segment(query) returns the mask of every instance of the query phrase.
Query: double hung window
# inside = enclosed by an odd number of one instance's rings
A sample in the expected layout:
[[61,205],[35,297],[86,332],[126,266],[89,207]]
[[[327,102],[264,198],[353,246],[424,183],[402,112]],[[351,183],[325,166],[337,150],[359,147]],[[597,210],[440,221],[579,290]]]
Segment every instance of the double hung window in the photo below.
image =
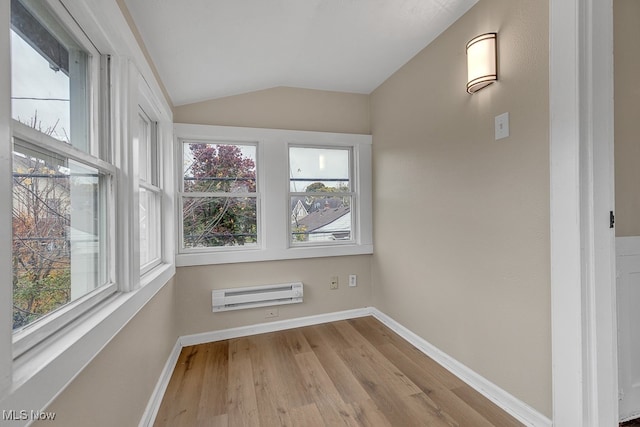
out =
[[363,135],[248,128],[175,124],[174,128],[182,160],[179,199],[179,213],[181,220],[177,266],[350,255],[372,253],[371,176],[371,136]]
[[13,145],[13,258],[13,321],[15,354],[20,354],[115,290],[112,278],[112,244],[108,231],[113,224],[113,213],[108,207],[113,197],[112,190],[116,169],[110,161],[110,146],[99,137],[102,128],[98,120],[100,108],[100,68],[109,65],[62,7],[51,8],[48,3],[37,0],[11,0],[11,94]]
[[139,203],[139,231],[140,237],[139,241],[141,273],[146,273],[161,262],[162,256],[161,220],[162,216],[162,191],[159,185],[160,178],[159,163],[158,131],[156,122],[151,120],[141,107],[138,113],[138,139]]
[[4,142],[0,144],[0,198],[6,201],[2,214],[0,268],[6,284],[0,287],[0,299],[3,303],[0,335],[0,400],[11,408],[44,408],[160,290],[175,273],[173,250],[174,243],[173,198],[165,195],[173,190],[173,152],[161,147],[172,140],[173,126],[170,106],[164,101],[159,84],[115,2],[63,0],[0,0],[0,99],[0,133]]
[[289,200],[291,208],[291,220],[290,241],[291,245],[316,244],[325,244],[341,242],[353,243],[353,225],[354,195],[351,175],[352,149],[348,147],[317,147],[289,146],[289,165],[290,177]]
[[209,248],[254,247],[258,244],[258,186],[256,160],[257,154],[256,145],[240,144],[218,141],[181,141],[183,163],[180,198],[182,221],[182,251],[195,251]]

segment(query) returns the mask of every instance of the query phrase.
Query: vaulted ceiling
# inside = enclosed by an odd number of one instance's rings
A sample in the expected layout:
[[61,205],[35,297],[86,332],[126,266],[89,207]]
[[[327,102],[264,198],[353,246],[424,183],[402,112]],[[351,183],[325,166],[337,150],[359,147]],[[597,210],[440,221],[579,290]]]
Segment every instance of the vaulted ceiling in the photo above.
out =
[[469,9],[478,0],[124,0],[131,14],[174,105],[179,105],[274,87],[285,86],[368,94],[427,45]]

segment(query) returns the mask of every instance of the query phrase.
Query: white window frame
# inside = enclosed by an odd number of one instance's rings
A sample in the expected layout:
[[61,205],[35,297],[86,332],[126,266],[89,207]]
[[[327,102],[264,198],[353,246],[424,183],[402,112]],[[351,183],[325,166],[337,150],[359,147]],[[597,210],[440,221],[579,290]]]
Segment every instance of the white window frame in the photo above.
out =
[[[162,250],[163,246],[162,237],[163,221],[162,206],[163,192],[159,185],[160,182],[161,148],[158,143],[158,126],[157,121],[152,119],[146,111],[152,111],[149,107],[139,106],[138,116],[148,125],[148,138],[147,143],[148,151],[145,161],[147,170],[148,178],[144,179],[140,175],[138,181],[139,191],[146,191],[151,195],[150,200],[150,209],[155,217],[153,227],[157,236],[157,241],[152,245],[160,248],[157,256],[145,263],[140,265],[140,274],[143,276],[162,263],[163,255]],[[138,152],[139,160],[145,153]],[[139,151],[140,144],[137,146]],[[138,131],[138,138],[140,134]]]
[[[184,149],[187,144],[194,143],[225,145],[232,145],[240,147],[253,146],[256,150],[256,191],[252,193],[228,193],[206,192],[184,192],[184,172],[181,168],[176,175],[180,177],[178,185],[177,212],[177,216],[180,226],[178,230],[179,234],[178,243],[180,253],[191,253],[195,254],[202,253],[234,251],[245,251],[258,250],[262,248],[261,227],[261,199],[260,194],[261,184],[259,160],[259,147],[257,141],[246,141],[214,139],[193,139],[179,138],[179,158],[184,160]],[[244,197],[256,199],[256,221],[257,235],[255,244],[231,246],[217,246],[197,248],[184,248],[183,209],[184,198],[203,198],[240,198]],[[182,169],[183,160],[179,165]]]
[[[87,150],[80,150],[101,158],[105,160],[110,160],[108,149],[104,144],[99,144],[100,138],[100,131],[103,127],[100,122],[103,120],[100,116],[102,98],[99,95],[102,89],[101,86],[101,54],[92,41],[60,2],[53,0],[43,0],[38,2],[60,21],[60,23],[64,28],[86,52],[92,55],[88,65],[87,76],[88,81],[86,87],[87,95],[88,123],[86,123],[87,129]],[[74,80],[70,80],[70,88],[71,92],[77,89],[74,84]]]
[[13,358],[20,356],[59,330],[64,326],[116,292],[117,288],[114,278],[114,254],[113,235],[107,230],[112,230],[115,225],[113,210],[108,208],[116,203],[113,187],[117,170],[114,165],[98,157],[101,154],[110,153],[109,141],[105,140],[99,145],[97,136],[103,126],[108,126],[108,123],[100,123],[100,96],[101,78],[100,67],[101,55],[78,25],[59,2],[48,1],[44,5],[63,25],[65,29],[89,54],[87,90],[89,94],[88,99],[88,113],[87,152],[79,149],[70,144],[58,140],[12,119],[12,140],[18,139],[29,145],[60,155],[96,169],[105,176],[103,186],[105,207],[103,212],[105,224],[100,226],[104,231],[100,245],[105,257],[106,270],[106,280],[98,288],[46,315],[36,321],[13,333]]
[[[152,69],[134,36],[117,2],[94,0],[41,0],[71,15],[65,23],[76,22],[99,51],[110,58],[110,73],[100,72],[109,82],[102,88],[91,89],[91,100],[97,100],[98,90],[110,90],[109,105],[93,121],[109,120],[110,125],[91,137],[107,138],[111,143],[111,148],[92,152],[115,167],[114,192],[117,202],[108,207],[117,224],[109,231],[113,248],[118,248],[113,257],[111,277],[115,278],[117,291],[73,320],[47,339],[14,359],[11,307],[12,301],[10,281],[0,287],[0,393],[0,408],[30,408],[34,410],[44,409],[153,297],[175,275],[174,252],[174,206],[175,200],[173,170],[175,166],[172,149],[165,150],[159,161],[163,174],[159,183],[163,191],[162,208],[164,237],[162,262],[142,277],[134,256],[138,229],[136,213],[138,180],[134,179],[132,144],[136,129],[134,118],[140,98],[139,85],[144,87],[157,109],[158,131],[158,145],[169,148],[173,142],[173,123],[171,107],[166,101]],[[10,1],[0,2],[0,135],[8,142],[12,136],[10,62]],[[12,277],[11,249],[12,241],[11,231],[12,205],[7,203],[0,206],[0,271],[3,277]],[[0,195],[3,200],[12,200],[12,144],[0,144]],[[72,152],[83,160],[87,153]],[[16,426],[28,425],[28,421],[17,421]]]
[[353,159],[353,147],[347,146],[333,146],[311,145],[289,144],[287,150],[287,170],[290,170],[290,148],[294,147],[305,148],[328,149],[340,149],[348,152],[349,182],[350,191],[341,193],[319,192],[310,193],[298,192],[292,192],[290,189],[290,183],[287,187],[288,191],[287,199],[290,203],[291,197],[300,196],[311,195],[320,197],[347,196],[351,198],[351,204],[350,208],[351,222],[350,238],[346,240],[322,241],[292,242],[291,235],[293,231],[291,222],[289,222],[288,234],[289,236],[289,247],[310,247],[325,246],[348,245],[353,244],[358,241],[357,236],[358,227],[356,226],[358,219],[357,193],[355,190],[358,179],[354,176]]
[[[182,140],[218,141],[244,143],[258,143],[257,170],[259,186],[259,246],[247,248],[236,247],[192,252],[181,250],[181,221],[177,227],[176,239],[179,243],[177,248],[176,265],[181,266],[230,263],[367,254],[373,253],[372,227],[372,185],[371,162],[372,140],[370,135],[285,130],[184,124],[174,124],[175,135],[176,177],[182,178]],[[352,182],[353,202],[356,207],[353,217],[353,240],[334,244],[290,245],[290,219],[288,146],[322,147],[327,148],[349,148],[352,152]],[[181,204],[177,202],[175,217],[181,218]]]
[[[11,109],[10,37],[10,1],[0,2],[0,67],[5,64],[0,73],[0,141],[10,141],[12,136],[11,126],[12,122]],[[0,301],[6,301],[0,309],[0,398],[7,395],[12,386],[13,365],[12,334],[12,286],[0,286]],[[13,195],[12,162],[12,144],[0,144],[0,200],[12,200]],[[12,248],[12,207],[0,205],[0,248]],[[5,278],[12,277],[13,271],[12,259],[10,255],[0,256],[0,276]]]
[[[13,357],[18,357],[100,302],[107,298],[117,290],[113,274],[113,264],[114,254],[113,239],[109,232],[105,232],[103,236],[104,242],[100,242],[105,254],[107,267],[105,283],[92,291],[74,301],[68,303],[56,310],[45,315],[36,321],[13,333]],[[114,201],[113,184],[115,180],[116,168],[112,165],[74,148],[67,144],[45,135],[18,122],[13,121],[13,137],[25,141],[29,145],[59,154],[65,157],[96,169],[106,177],[102,190],[106,192],[104,196],[106,206],[113,206]],[[108,230],[114,223],[113,213],[105,208],[104,213],[107,226],[102,228]]]

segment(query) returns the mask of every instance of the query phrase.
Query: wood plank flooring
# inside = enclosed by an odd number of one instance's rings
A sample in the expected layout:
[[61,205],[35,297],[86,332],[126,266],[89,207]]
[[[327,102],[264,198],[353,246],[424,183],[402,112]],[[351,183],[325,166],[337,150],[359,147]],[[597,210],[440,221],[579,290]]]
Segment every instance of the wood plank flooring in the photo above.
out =
[[183,348],[160,407],[154,427],[230,426],[365,426],[502,427],[523,426],[520,423],[372,317],[361,318],[187,347]]

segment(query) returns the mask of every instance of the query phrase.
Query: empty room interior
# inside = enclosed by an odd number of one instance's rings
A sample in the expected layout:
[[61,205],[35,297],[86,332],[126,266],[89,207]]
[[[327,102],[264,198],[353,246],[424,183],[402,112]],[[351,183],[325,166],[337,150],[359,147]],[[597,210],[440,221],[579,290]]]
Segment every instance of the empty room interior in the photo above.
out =
[[[640,197],[637,190],[639,117],[637,80],[640,7],[634,0],[476,0],[376,2],[350,1],[7,0],[0,3],[0,135],[0,196],[0,272],[6,279],[0,289],[0,426],[296,425],[323,425],[614,426],[640,416],[640,338],[633,326],[640,288],[633,280],[640,267],[634,236],[640,236]],[[197,395],[186,386],[208,388],[194,380],[171,378],[208,354],[202,377],[229,363],[220,383]],[[385,405],[385,390],[397,383],[429,410],[422,415]],[[163,405],[192,399],[205,416],[195,419],[190,409],[171,414]],[[274,384],[298,376],[300,392],[277,398]],[[316,393],[320,400],[336,397],[348,410],[332,413],[309,399]],[[216,402],[251,412],[246,420],[209,409]],[[259,418],[268,396],[278,402],[279,419]],[[452,375],[433,387],[410,375],[419,370],[429,376]],[[275,376],[255,364],[271,355],[280,369]],[[441,396],[456,398],[473,415],[461,416]],[[247,374],[256,391],[241,390],[247,401],[234,401]],[[484,54],[491,56],[477,77],[472,62]],[[481,400],[505,413],[494,418],[484,414]],[[341,385],[336,380],[353,374],[355,385]],[[616,286],[616,263],[627,269]]]

